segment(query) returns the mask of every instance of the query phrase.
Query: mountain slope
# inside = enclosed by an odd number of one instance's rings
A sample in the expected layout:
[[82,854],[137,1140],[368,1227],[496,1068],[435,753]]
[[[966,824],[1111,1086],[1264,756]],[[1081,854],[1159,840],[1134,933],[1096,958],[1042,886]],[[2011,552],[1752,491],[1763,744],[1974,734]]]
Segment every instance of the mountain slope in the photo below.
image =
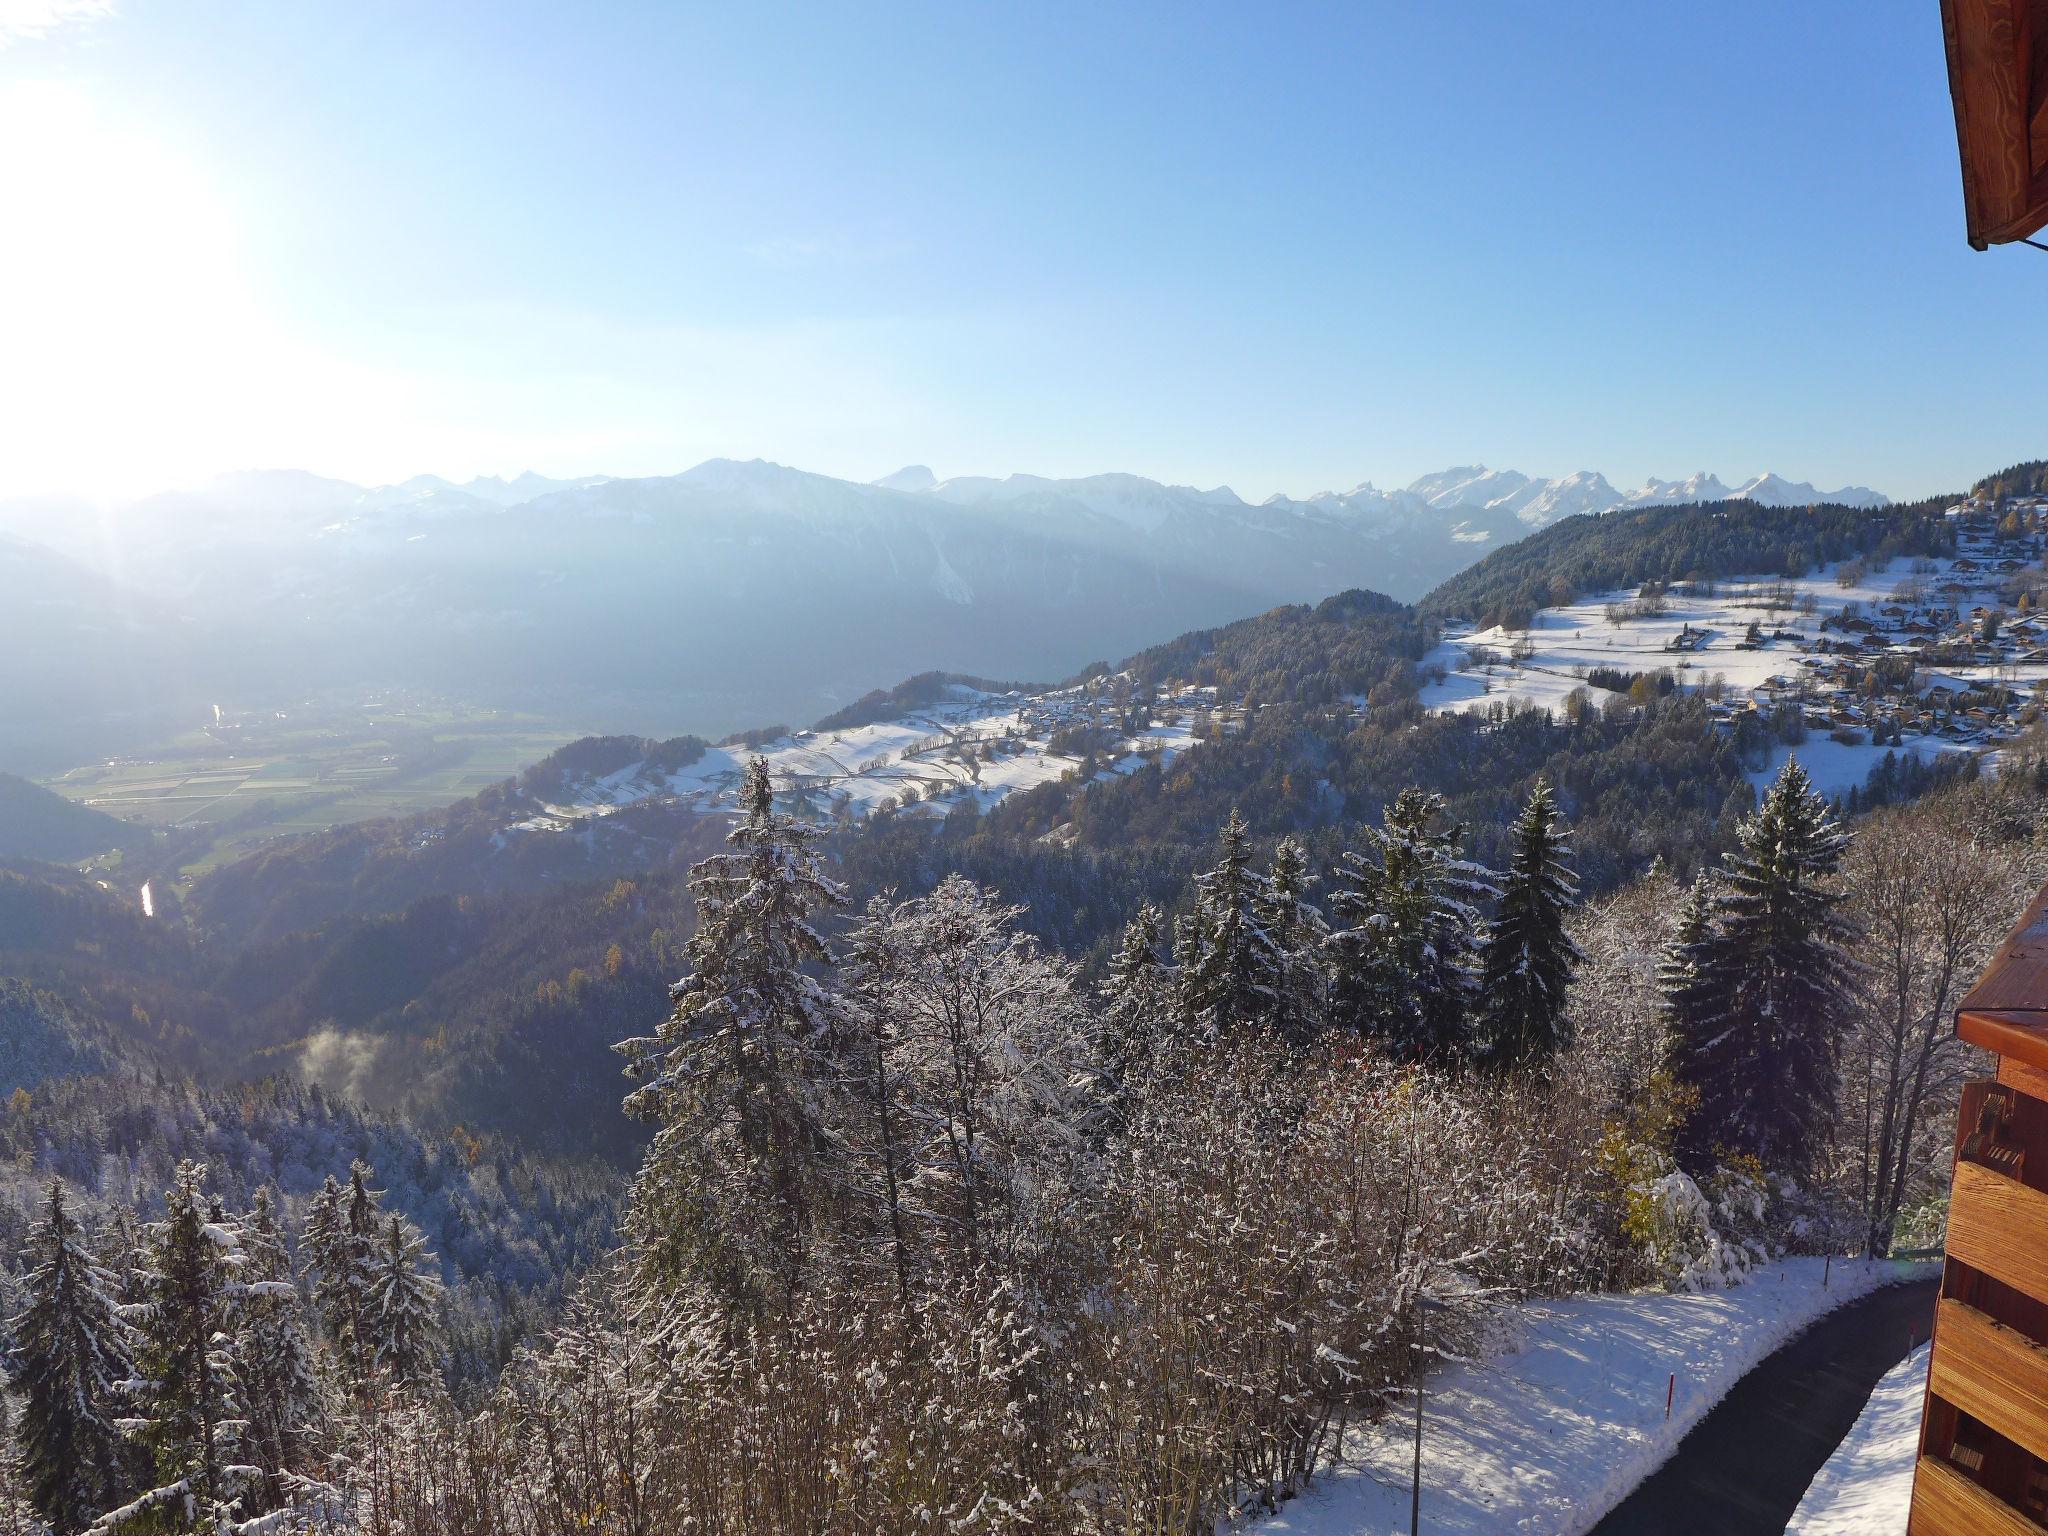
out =
[[104,813],[73,802],[52,791],[8,773],[0,772],[0,858],[19,858],[57,862],[74,862],[108,850],[147,844],[148,834]]

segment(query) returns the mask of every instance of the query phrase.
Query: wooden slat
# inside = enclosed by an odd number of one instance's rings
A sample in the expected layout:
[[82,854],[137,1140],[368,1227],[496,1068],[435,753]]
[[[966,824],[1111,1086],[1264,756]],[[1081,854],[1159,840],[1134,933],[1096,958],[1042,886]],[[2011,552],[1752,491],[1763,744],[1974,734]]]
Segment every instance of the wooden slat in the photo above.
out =
[[2013,1010],[1966,1010],[1958,1014],[1957,1033],[1964,1041],[2048,1072],[2048,1014]]
[[2048,1536],[2048,1532],[2024,1514],[1997,1499],[1940,1459],[1924,1456],[1917,1463],[1908,1536]]
[[1967,1160],[1955,1166],[1947,1244],[1947,1255],[2037,1299],[2048,1301],[2048,1195]]
[[1965,1303],[1945,1298],[1939,1303],[1928,1390],[2037,1456],[2048,1460],[2048,1351]]
[[2016,1057],[2001,1057],[1998,1065],[1997,1082],[2032,1098],[2048,1102],[2048,1070],[2023,1061]]
[[2048,1009],[2048,885],[2037,893],[2002,941],[1983,974],[1958,1004],[1960,1012],[2039,1009]]

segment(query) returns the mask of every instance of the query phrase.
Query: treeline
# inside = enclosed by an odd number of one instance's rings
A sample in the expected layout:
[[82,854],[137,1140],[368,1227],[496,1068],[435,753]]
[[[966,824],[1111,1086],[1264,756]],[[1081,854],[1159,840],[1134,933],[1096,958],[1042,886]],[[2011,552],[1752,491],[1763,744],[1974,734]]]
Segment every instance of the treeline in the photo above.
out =
[[1133,656],[1123,665],[1141,687],[1156,688],[1172,680],[1215,688],[1225,701],[1249,700],[1254,703],[1332,704],[1352,694],[1363,700],[1378,691],[1382,703],[1414,692],[1414,666],[1427,649],[1429,638],[1411,607],[1375,592],[1354,590],[1333,596],[1315,607],[1290,606],[1212,630],[1194,631]]
[[1955,541],[1943,515],[1950,497],[1869,510],[1830,505],[1803,508],[1773,508],[1746,501],[1614,511],[1565,519],[1500,549],[1440,585],[1417,606],[1424,619],[1439,623],[1457,619],[1488,627],[1526,628],[1538,609],[1565,605],[1591,593],[1639,589],[1644,583],[1712,580],[1739,575],[1801,576],[1827,562],[1857,558],[1880,564],[1902,555],[1952,555]]
[[2019,463],[1979,480],[1972,486],[1972,496],[1982,499],[1994,499],[2048,495],[2048,459]]
[[[1454,818],[1469,827],[1479,856],[1496,860],[1518,807],[1538,779],[1550,784],[1577,827],[1582,875],[1595,893],[1610,890],[1657,859],[1686,868],[1726,847],[1735,820],[1754,805],[1744,744],[1716,727],[1699,697],[1680,693],[1639,707],[1622,698],[1562,716],[1530,709],[1491,717],[1459,712],[1431,714],[1408,702],[1356,718],[1277,703],[1252,711],[1238,731],[1210,741],[1171,763],[1096,782],[1054,782],[1011,797],[989,811],[974,829],[948,828],[946,857],[976,859],[980,844],[1016,849],[1027,863],[1049,859],[1042,840],[1054,833],[1084,854],[1136,854],[1182,877],[1194,867],[1202,845],[1233,808],[1240,808],[1261,841],[1297,834],[1325,858],[1411,784],[1441,794]],[[866,836],[880,842],[915,845],[919,834],[879,828]]]

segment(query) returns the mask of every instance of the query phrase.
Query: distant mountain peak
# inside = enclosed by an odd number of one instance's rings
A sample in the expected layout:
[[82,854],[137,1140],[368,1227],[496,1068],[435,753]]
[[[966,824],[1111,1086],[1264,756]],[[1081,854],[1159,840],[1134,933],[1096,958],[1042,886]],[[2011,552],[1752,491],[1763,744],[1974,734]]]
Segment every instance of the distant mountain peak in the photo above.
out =
[[924,464],[911,464],[870,483],[881,489],[918,493],[931,491],[940,483],[931,469]]

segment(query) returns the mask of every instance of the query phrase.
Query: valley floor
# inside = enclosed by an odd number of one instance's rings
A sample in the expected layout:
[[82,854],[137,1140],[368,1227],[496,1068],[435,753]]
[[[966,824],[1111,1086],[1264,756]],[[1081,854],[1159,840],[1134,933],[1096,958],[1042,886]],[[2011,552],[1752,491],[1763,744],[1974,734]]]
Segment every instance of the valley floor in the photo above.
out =
[[[1767,1267],[1745,1286],[1699,1294],[1644,1293],[1528,1303],[1508,1318],[1509,1342],[1490,1359],[1441,1370],[1430,1379],[1425,1405],[1422,1527],[1441,1536],[1493,1536],[1504,1531],[1535,1536],[1582,1536],[1669,1457],[1686,1435],[1747,1372],[1825,1313],[1879,1287],[1932,1275],[1934,1266],[1837,1260],[1826,1274],[1821,1259],[1794,1258]],[[1262,1536],[1387,1536],[1409,1529],[1413,1417],[1398,1412],[1352,1433],[1343,1464],[1258,1529]]]

